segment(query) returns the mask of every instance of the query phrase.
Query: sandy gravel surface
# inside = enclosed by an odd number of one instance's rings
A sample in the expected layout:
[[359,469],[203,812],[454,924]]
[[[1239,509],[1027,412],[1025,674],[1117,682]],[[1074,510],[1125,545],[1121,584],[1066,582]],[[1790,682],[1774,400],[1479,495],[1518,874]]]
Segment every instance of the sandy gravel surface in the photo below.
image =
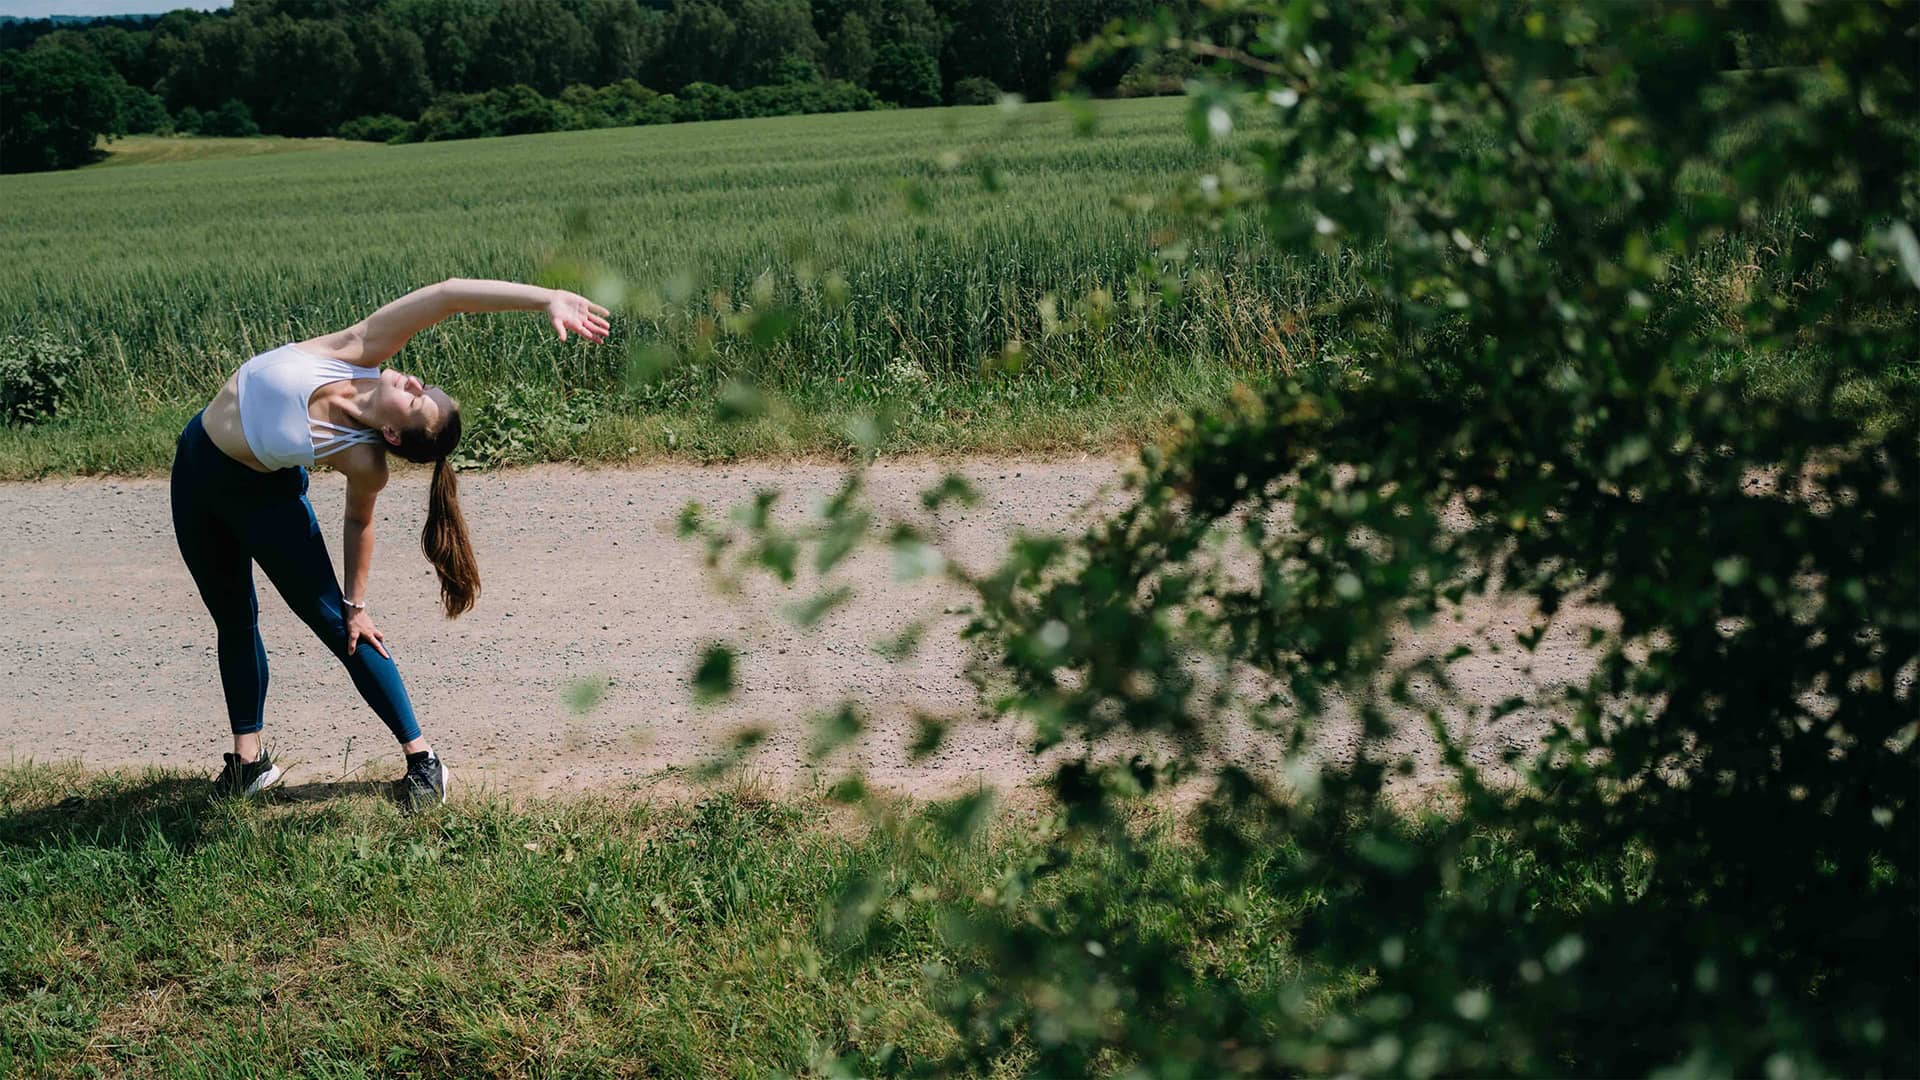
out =
[[[967,679],[957,595],[924,582],[897,583],[884,552],[855,560],[850,574],[859,598],[805,634],[788,625],[778,606],[809,594],[754,587],[732,597],[716,591],[697,545],[674,538],[672,524],[686,502],[729,508],[769,485],[786,489],[780,505],[797,514],[834,489],[843,473],[832,464],[594,469],[551,466],[463,477],[461,492],[485,584],[478,609],[454,622],[438,617],[433,574],[416,547],[425,504],[425,471],[400,472],[381,499],[370,603],[408,685],[424,730],[463,782],[534,795],[587,788],[657,790],[678,786],[736,730],[762,724],[770,733],[747,767],[774,786],[817,785],[858,766],[874,784],[923,795],[1028,782],[1039,772],[1015,724],[987,722]],[[229,738],[213,649],[213,628],[174,545],[165,479],[0,483],[0,672],[0,752],[12,760],[82,760],[92,766],[155,764],[216,770]],[[345,674],[256,571],[271,672],[266,732],[277,759],[294,765],[288,784],[397,776],[401,760],[385,728],[360,701]],[[1017,530],[1067,530],[1114,488],[1119,463],[1091,460],[906,462],[876,468],[869,483],[881,508],[911,514],[918,492],[955,467],[974,480],[986,500],[946,537],[964,564],[987,567]],[[1558,623],[1538,653],[1475,657],[1454,668],[1473,700],[1489,703],[1584,673],[1580,619]],[[1482,604],[1407,639],[1406,649],[1444,649],[1459,640],[1497,641],[1526,626],[1526,612]],[[720,708],[695,707],[688,680],[701,644],[721,638],[741,647],[742,693]],[[850,696],[874,719],[871,735],[817,769],[805,761],[814,716]],[[1524,711],[1472,734],[1475,758],[1493,762],[1501,749],[1537,740],[1543,718]],[[310,495],[338,566],[343,479],[321,471]],[[935,758],[914,763],[906,753],[917,712],[962,721]],[[914,660],[892,665],[874,652],[873,642],[931,614],[933,626]],[[1228,754],[1258,768],[1274,763],[1272,736],[1228,731]],[[568,706],[569,687],[599,677],[611,680],[603,699],[584,715]],[[1430,741],[1414,733],[1397,744],[1429,778],[1439,766]],[[1318,737],[1324,754],[1350,749],[1353,733],[1336,722]]]

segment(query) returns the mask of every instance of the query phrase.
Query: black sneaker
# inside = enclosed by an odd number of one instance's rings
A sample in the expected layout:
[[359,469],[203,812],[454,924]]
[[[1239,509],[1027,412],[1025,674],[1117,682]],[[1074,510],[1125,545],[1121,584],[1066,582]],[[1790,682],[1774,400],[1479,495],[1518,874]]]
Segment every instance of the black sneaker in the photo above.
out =
[[269,754],[263,751],[255,762],[245,762],[235,753],[223,753],[225,765],[213,782],[215,796],[231,797],[258,794],[279,781],[284,772],[273,764]]
[[404,809],[415,810],[428,806],[444,803],[450,783],[450,773],[436,754],[429,751],[423,759],[416,761],[410,760],[405,776],[394,782],[394,795]]

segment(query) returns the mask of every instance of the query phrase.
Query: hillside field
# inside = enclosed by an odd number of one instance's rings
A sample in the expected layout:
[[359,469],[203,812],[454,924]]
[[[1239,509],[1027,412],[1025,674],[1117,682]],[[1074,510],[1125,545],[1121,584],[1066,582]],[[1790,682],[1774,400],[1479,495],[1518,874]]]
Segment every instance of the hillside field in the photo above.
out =
[[1172,223],[1116,206],[1116,199],[1164,193],[1215,166],[1186,136],[1180,100],[1094,102],[1089,119],[1063,104],[894,111],[603,130],[394,147],[339,143],[306,152],[166,161],[178,147],[129,147],[162,163],[0,179],[8,224],[0,239],[0,336],[43,332],[82,347],[83,366],[57,422],[0,433],[0,477],[164,468],[173,434],[236,365],[257,351],[346,325],[408,289],[452,276],[536,280],[578,288],[617,308],[615,341],[595,350],[551,341],[540,319],[516,315],[460,317],[417,337],[396,363],[448,387],[470,407],[468,458],[477,462],[807,455],[844,453],[853,417],[885,413],[888,449],[1025,451],[1093,448],[1139,437],[1177,406],[1213,397],[1289,356],[1287,333],[1308,293],[1298,264],[1253,262],[1245,235],[1216,237],[1161,261],[1189,286],[1180,306],[1164,305],[1158,281],[1140,278]]
[[103,168],[162,163],[174,163],[293,153],[363,150],[376,150],[376,145],[331,138],[292,138],[276,136],[237,138],[181,135],[129,135],[98,144],[105,157],[88,168]]

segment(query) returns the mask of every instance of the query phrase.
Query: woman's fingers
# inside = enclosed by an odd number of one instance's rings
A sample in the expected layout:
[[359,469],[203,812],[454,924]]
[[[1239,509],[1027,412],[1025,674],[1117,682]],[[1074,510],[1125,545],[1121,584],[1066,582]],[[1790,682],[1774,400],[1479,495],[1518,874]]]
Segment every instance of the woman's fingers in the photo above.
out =
[[359,641],[365,640],[383,657],[390,659],[390,655],[385,648],[383,635],[377,630],[362,630],[358,628],[349,628],[347,651],[348,655],[354,655]]
[[605,341],[610,332],[609,309],[576,294],[567,293],[562,295],[549,312],[551,323],[561,341],[567,340],[569,329],[577,335],[596,342]]

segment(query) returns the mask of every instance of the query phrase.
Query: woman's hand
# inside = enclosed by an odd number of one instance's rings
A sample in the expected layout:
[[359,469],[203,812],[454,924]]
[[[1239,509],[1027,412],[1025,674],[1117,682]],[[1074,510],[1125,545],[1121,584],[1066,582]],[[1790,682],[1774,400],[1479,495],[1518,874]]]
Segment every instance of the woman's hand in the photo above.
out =
[[554,290],[545,310],[561,341],[567,340],[569,330],[587,339],[598,342],[606,340],[610,327],[606,317],[610,311],[577,294],[561,290]]
[[364,608],[350,608],[347,620],[347,653],[352,656],[359,640],[363,639],[367,641],[384,657],[390,658],[384,647],[383,636],[375,627],[370,615]]

